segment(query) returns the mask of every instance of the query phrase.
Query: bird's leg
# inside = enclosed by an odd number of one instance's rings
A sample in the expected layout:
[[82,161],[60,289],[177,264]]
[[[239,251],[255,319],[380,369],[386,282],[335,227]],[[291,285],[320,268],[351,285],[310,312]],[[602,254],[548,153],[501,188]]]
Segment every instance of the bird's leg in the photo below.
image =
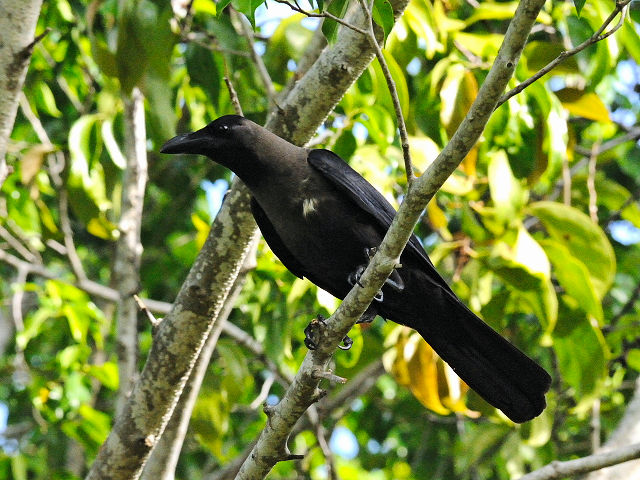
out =
[[375,309],[370,306],[357,321],[356,324],[367,324],[372,323],[376,316],[377,316],[377,311],[376,313]]
[[311,321],[304,330],[305,338],[304,343],[306,347],[310,350],[316,350],[318,345],[319,338],[319,329],[324,326],[326,326],[325,319],[322,315],[319,315]]
[[[364,286],[360,283],[360,279],[365,270],[367,265],[373,257],[377,251],[377,247],[373,247],[369,248],[365,248],[364,252],[367,259],[367,264],[359,265],[356,268],[348,277],[348,281],[351,286],[357,284],[361,287]],[[398,293],[404,290],[404,282],[395,268],[382,286],[387,285]],[[382,290],[378,291],[373,300],[378,302],[382,302],[384,297]],[[360,321],[357,323],[364,323]],[[399,269],[399,266],[395,267]]]
[[[326,326],[325,318],[321,315],[319,315],[310,322],[304,330],[305,336],[304,345],[310,350],[315,350],[318,348],[319,340],[319,333],[320,329]],[[352,340],[348,335],[343,338],[343,345],[339,345],[338,348],[345,350],[349,350],[354,342]]]

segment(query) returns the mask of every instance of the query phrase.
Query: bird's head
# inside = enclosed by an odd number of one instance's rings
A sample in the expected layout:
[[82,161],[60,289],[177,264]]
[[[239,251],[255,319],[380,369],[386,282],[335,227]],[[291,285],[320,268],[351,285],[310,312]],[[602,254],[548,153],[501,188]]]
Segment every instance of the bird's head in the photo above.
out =
[[169,154],[198,154],[206,156],[219,163],[233,169],[234,165],[229,163],[241,156],[245,156],[251,144],[251,140],[255,135],[257,125],[244,117],[235,115],[226,115],[217,119],[201,129],[194,132],[179,135],[167,141],[159,152]]

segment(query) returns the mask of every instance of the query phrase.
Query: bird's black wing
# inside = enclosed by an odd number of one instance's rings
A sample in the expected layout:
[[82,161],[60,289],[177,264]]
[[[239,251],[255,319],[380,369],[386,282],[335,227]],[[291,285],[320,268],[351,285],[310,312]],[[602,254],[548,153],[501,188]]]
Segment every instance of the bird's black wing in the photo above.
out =
[[270,248],[290,272],[300,278],[306,276],[304,268],[288,249],[277,233],[271,222],[262,208],[252,196],[250,205],[252,213],[262,233]]
[[[309,151],[308,163],[319,171],[355,203],[372,216],[385,231],[389,228],[395,215],[396,211],[383,195],[356,171],[352,168],[340,157],[331,151],[323,149],[314,149]],[[441,277],[434,267],[416,236],[412,234],[406,248],[422,260],[425,268],[431,274],[431,278],[451,292],[447,283]]]

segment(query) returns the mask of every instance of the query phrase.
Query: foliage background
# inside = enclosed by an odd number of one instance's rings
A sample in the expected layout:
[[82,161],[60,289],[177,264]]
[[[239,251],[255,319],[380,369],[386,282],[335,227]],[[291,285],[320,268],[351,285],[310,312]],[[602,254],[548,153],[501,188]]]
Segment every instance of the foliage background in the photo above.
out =
[[[550,370],[555,381],[542,417],[517,428],[463,388],[413,335],[381,320],[353,331],[354,349],[335,356],[335,373],[349,378],[385,359],[373,387],[350,396],[342,408],[327,412],[323,434],[305,430],[290,440],[292,451],[307,453],[305,460],[278,464],[272,478],[337,476],[347,478],[511,478],[555,460],[584,456],[609,435],[627,408],[640,365],[638,330],[640,194],[639,111],[640,58],[638,18],[632,16],[614,35],[578,55],[497,109],[477,147],[429,206],[417,231],[435,264],[470,308]],[[8,156],[14,172],[3,185],[0,206],[2,312],[0,406],[6,420],[0,424],[0,475],[4,478],[81,478],[110,429],[118,388],[115,304],[81,289],[69,263],[63,220],[69,216],[74,244],[88,278],[112,287],[112,264],[121,204],[124,135],[123,98],[138,86],[144,93],[150,167],[142,229],[141,294],[171,303],[206,235],[230,173],[205,159],[165,157],[156,152],[173,133],[191,130],[233,110],[222,76],[229,74],[247,116],[263,124],[271,105],[237,18],[210,0],[195,0],[191,16],[163,1],[103,2],[57,0],[43,4],[38,30],[53,29],[35,48]],[[261,241],[253,269],[229,319],[265,347],[261,358],[226,336],[219,341],[196,407],[176,474],[178,478],[208,478],[241,453],[262,428],[266,417],[253,403],[275,364],[281,372],[294,372],[305,352],[302,329],[316,313],[330,314],[337,304],[326,293],[288,273]],[[452,134],[482,82],[516,3],[414,1],[386,39],[385,50],[408,124],[414,163],[422,171]],[[343,98],[312,144],[338,152],[397,205],[406,186],[392,105],[380,67],[374,62]],[[256,23],[256,44],[277,92],[293,79],[318,22],[287,11],[284,19],[272,20],[277,4],[268,1],[266,14],[249,1],[231,3]],[[610,1],[589,1],[577,17],[573,4],[549,2],[540,16],[512,85],[525,79],[567,47],[587,39],[611,12]],[[138,326],[141,365],[152,341],[152,327],[141,317]],[[284,392],[276,381],[269,391],[269,403]],[[322,448],[325,436],[331,451]]]

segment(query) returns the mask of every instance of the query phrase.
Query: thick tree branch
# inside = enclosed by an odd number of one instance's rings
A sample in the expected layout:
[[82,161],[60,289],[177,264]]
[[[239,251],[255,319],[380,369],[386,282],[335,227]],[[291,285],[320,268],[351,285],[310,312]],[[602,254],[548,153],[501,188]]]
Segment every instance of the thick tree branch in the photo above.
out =
[[[563,479],[568,477],[595,471],[608,467],[640,458],[640,443],[638,443],[604,453],[600,453],[574,460],[561,462],[556,460],[542,468],[521,477],[520,480],[548,480]],[[623,477],[616,476],[615,478],[634,478],[625,476]]]
[[117,417],[111,433],[99,453],[88,475],[87,479],[133,479],[138,477],[147,458],[162,433],[203,346],[225,302],[250,245],[255,229],[255,223],[249,211],[249,198],[246,188],[237,182],[227,196],[206,241],[176,299],[171,311],[160,324],[154,337],[154,342],[145,366],[121,414]]
[[255,250],[259,236],[255,235],[252,241],[249,254],[245,257],[245,264],[237,277],[220,313],[218,319],[208,337],[185,386],[168,424],[144,469],[142,480],[174,480],[175,471],[194,406],[220,333],[226,330],[227,319],[232,310],[245,282],[247,273],[255,266]]
[[13,0],[0,0],[0,31],[2,31],[2,40],[0,44],[0,187],[10,172],[5,159],[8,141],[14,122],[18,106],[18,97],[22,87],[34,46],[48,31],[34,39],[34,33],[41,6],[43,0],[26,0],[17,2]]
[[120,381],[116,413],[121,411],[138,375],[138,350],[137,319],[138,307],[133,297],[140,289],[139,267],[141,262],[142,248],[140,237],[144,196],[147,179],[147,166],[146,135],[144,109],[144,99],[139,89],[135,88],[125,99],[125,146],[126,168],[123,179],[121,217],[118,225],[120,234],[116,247],[112,280],[119,294],[117,336],[118,365]]

